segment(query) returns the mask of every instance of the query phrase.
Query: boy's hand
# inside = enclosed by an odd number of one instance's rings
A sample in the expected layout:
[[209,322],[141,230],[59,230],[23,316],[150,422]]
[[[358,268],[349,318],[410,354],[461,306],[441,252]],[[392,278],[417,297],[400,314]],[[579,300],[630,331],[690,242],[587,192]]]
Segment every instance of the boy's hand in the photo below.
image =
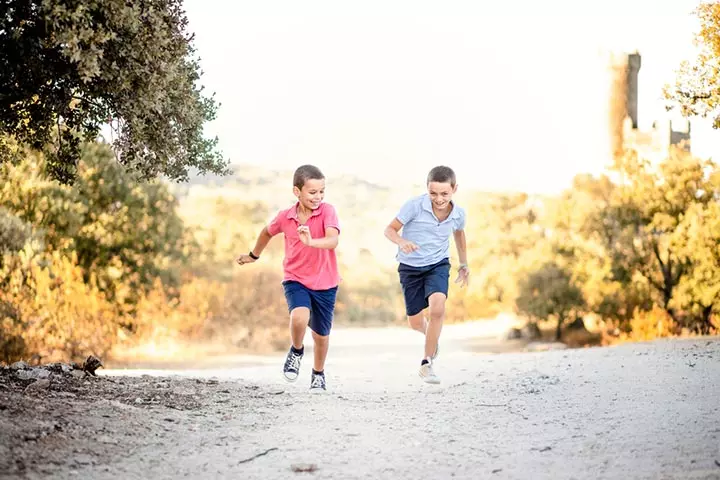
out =
[[310,232],[309,227],[304,225],[300,225],[297,230],[299,237],[300,241],[304,244],[310,247],[313,239]]
[[457,278],[455,281],[456,284],[459,283],[461,284],[461,287],[467,286],[469,283],[469,278],[470,274],[469,267],[465,266],[464,266],[459,269]]
[[248,264],[249,263],[254,263],[256,260],[251,257],[251,256],[247,254],[244,254],[239,256],[236,260],[236,262],[240,265]]
[[414,243],[410,241],[406,240],[403,239],[402,241],[398,243],[399,248],[405,253],[409,254],[419,249],[419,246]]

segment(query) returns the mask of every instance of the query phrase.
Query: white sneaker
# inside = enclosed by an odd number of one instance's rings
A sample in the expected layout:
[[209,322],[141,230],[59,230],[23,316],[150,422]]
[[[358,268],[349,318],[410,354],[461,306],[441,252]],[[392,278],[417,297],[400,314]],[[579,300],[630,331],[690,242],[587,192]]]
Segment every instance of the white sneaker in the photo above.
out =
[[429,356],[426,360],[429,362],[422,365],[419,370],[419,375],[425,383],[432,384],[440,384],[440,379],[435,373],[432,366],[432,360]]

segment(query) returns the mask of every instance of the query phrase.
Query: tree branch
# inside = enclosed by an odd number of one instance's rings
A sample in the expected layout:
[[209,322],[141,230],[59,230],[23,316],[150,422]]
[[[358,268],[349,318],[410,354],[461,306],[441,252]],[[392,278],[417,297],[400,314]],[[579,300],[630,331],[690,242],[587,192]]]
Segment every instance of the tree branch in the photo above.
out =
[[275,447],[273,447],[246,459],[239,461],[238,464],[248,463],[249,462],[257,458],[265,455],[272,451],[277,450],[279,449]]
[[657,259],[664,274],[665,270],[665,265],[661,258],[661,255],[659,251],[659,246],[658,248],[657,242],[653,241],[652,244],[653,252],[654,252]]
[[706,100],[711,98],[713,96],[709,93],[699,94],[683,91],[681,90],[677,90],[678,95],[679,95],[687,99],[695,101],[698,100]]

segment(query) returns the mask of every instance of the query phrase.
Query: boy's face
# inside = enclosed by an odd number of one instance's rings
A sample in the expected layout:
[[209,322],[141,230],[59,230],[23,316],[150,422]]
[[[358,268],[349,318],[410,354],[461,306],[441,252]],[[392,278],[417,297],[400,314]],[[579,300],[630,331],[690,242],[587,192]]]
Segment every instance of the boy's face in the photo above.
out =
[[450,204],[453,195],[457,189],[457,185],[454,186],[449,183],[443,182],[428,182],[428,194],[433,205],[439,212],[450,208]]
[[313,210],[318,208],[324,198],[325,188],[325,179],[310,179],[305,182],[301,190],[294,186],[294,193],[303,207]]

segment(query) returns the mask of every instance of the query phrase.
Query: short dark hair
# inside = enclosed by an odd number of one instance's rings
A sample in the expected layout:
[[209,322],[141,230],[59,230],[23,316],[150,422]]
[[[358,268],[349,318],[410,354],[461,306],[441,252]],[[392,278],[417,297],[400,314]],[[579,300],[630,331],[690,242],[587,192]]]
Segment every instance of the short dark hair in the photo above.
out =
[[293,178],[293,185],[299,189],[303,189],[302,188],[308,180],[320,180],[325,179],[325,177],[318,167],[311,165],[302,165],[296,169]]
[[450,167],[444,166],[438,166],[431,169],[428,175],[427,180],[428,184],[432,182],[444,183],[448,183],[454,188],[456,184],[456,176],[454,171]]

